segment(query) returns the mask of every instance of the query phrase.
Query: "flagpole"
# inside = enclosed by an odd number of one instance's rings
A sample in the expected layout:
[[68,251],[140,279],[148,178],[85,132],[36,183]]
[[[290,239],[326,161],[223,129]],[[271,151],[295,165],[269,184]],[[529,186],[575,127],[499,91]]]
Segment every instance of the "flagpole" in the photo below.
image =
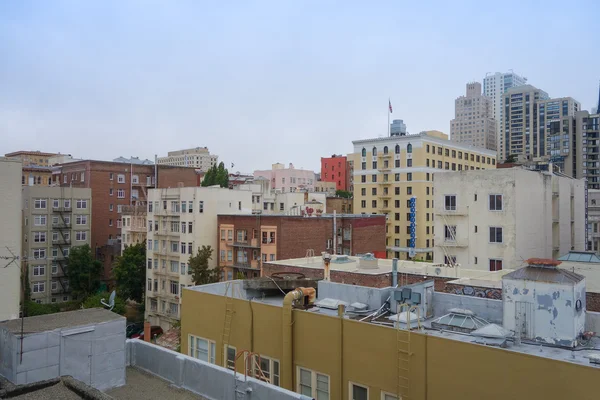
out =
[[391,137],[390,117],[390,107],[391,101],[392,100],[388,99],[388,111],[387,128],[386,133],[387,137]]

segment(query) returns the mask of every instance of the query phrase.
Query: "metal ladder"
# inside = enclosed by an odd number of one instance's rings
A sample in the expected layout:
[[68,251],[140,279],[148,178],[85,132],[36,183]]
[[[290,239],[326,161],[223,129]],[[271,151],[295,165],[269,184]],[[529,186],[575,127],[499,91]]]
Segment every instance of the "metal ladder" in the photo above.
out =
[[[410,338],[411,328],[410,313],[414,310],[416,310],[417,316],[417,321],[418,329],[421,330],[420,317],[420,310],[418,306],[403,303],[399,305],[401,311],[406,306],[407,319],[407,331],[400,329],[400,320],[397,321],[397,342],[398,370],[397,393],[398,399],[410,399],[410,359],[412,355]],[[403,312],[399,311],[398,316]]]
[[224,324],[222,334],[222,341],[223,345],[222,347],[223,361],[226,366],[227,354],[227,350],[229,343],[231,331],[231,325],[234,312],[233,304],[234,288],[239,285],[241,281],[229,281],[226,283],[225,294],[225,311]]

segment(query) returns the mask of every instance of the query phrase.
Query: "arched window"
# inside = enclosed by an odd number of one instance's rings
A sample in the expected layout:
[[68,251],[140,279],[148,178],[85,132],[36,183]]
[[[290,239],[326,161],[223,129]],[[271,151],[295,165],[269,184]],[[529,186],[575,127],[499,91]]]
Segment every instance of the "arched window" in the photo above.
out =
[[400,146],[397,144],[395,147],[395,154],[400,154]]
[[388,148],[386,145],[383,150],[383,154],[388,154]]
[[375,147],[373,147],[372,154],[373,156],[377,156],[377,148]]
[[364,147],[362,150],[362,157],[366,157],[366,150]]
[[407,153],[412,153],[412,145],[409,143],[407,146]]

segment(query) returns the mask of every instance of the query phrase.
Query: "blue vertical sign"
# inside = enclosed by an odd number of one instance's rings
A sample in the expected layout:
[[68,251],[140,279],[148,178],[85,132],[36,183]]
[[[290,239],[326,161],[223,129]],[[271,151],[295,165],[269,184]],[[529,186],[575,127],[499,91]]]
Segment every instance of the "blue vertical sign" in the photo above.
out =
[[411,197],[409,201],[410,208],[409,217],[410,224],[409,228],[410,230],[410,234],[409,247],[411,248],[415,248],[416,238],[416,199],[415,197]]

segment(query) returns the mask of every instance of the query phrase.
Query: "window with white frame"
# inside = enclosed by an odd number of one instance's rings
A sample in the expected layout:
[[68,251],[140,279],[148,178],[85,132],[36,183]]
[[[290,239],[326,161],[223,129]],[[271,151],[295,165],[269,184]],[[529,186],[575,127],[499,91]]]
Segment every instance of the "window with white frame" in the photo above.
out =
[[179,286],[178,281],[175,281],[171,280],[170,283],[170,293],[174,295],[178,295],[179,293]]
[[489,270],[492,271],[497,271],[502,270],[503,264],[502,260],[500,259],[489,259]]
[[133,175],[132,178],[132,183],[137,184],[139,183],[139,176],[137,175]]
[[34,199],[34,208],[37,209],[46,209],[47,207],[47,200],[45,199]]
[[117,205],[117,213],[122,213],[122,208],[123,206],[121,205]]
[[34,218],[34,225],[37,226],[46,226],[47,222],[47,216],[43,215],[35,215]]
[[45,274],[45,266],[41,265],[39,265],[33,267],[33,276],[44,276]]
[[36,259],[45,259],[46,257],[46,249],[33,249],[33,258]]
[[125,198],[125,190],[123,189],[118,189],[117,192],[117,197],[120,198]]
[[60,203],[59,199],[53,199],[53,208],[57,209],[58,208],[60,207]]
[[[252,368],[254,377],[272,384],[278,386],[280,385],[280,368],[279,361],[266,356],[260,355],[260,361],[259,358],[256,354],[253,361]],[[260,371],[256,368],[257,364],[260,366]]]
[[56,264],[52,264],[51,267],[51,271],[52,275],[56,275],[58,272],[58,266]]
[[188,355],[192,357],[196,358],[209,363],[215,364],[216,354],[216,346],[215,342],[210,340],[199,337],[193,335],[189,335],[188,348]]
[[125,183],[125,175],[123,174],[118,174],[117,177],[117,182],[120,183]]
[[172,315],[178,315],[179,308],[179,304],[177,303],[170,302],[169,305],[169,313]]
[[349,385],[349,390],[350,398],[353,400],[368,400],[369,396],[369,388],[366,386],[361,385],[356,383],[350,382]]
[[382,391],[381,394],[381,400],[398,400],[398,397],[394,394]]
[[204,203],[203,201],[199,201],[199,213],[203,213],[204,209]]
[[456,239],[456,226],[454,225],[445,225],[444,228],[444,240],[446,241],[450,241],[454,242]]
[[116,222],[116,226],[117,228],[121,228],[122,226],[122,221],[121,219],[117,219]]
[[64,202],[64,208],[69,209],[71,208],[71,200],[69,199],[65,199]]
[[32,292],[35,293],[41,293],[45,292],[45,282],[34,282],[32,286]]
[[87,231],[76,231],[76,241],[86,241],[87,239]]
[[87,200],[83,199],[79,199],[77,200],[76,201],[76,208],[79,209],[87,209]]
[[54,280],[52,281],[51,282],[51,290],[54,291],[58,290],[58,282]]
[[81,172],[80,177],[80,181],[83,182],[85,181],[85,173],[83,172]]
[[445,195],[445,201],[444,206],[446,211],[456,211],[456,196],[454,195]]
[[46,232],[34,232],[34,242],[37,243],[45,243],[46,241]]
[[79,225],[87,225],[87,215],[76,215],[76,224]]
[[52,258],[54,258],[58,257],[58,248],[54,247],[52,249]]
[[62,251],[63,255],[63,256],[68,257],[70,253],[70,250],[67,246],[65,249],[64,247]]
[[52,241],[55,242],[59,240],[59,233],[55,231],[53,231],[52,234]]
[[489,239],[490,243],[502,243],[503,241],[503,228],[501,227],[490,227],[489,230]]
[[503,209],[503,196],[500,194],[493,194],[489,195],[489,210],[492,211],[502,211]]
[[59,224],[59,220],[58,216],[53,216],[52,219],[52,223],[53,225],[57,225]]
[[180,262],[171,260],[170,263],[170,271],[174,273],[178,273],[179,271],[179,263]]
[[186,268],[186,264],[185,263],[181,263],[180,268],[180,273],[181,275],[185,275]]
[[297,393],[308,396],[317,400],[328,400],[330,395],[329,380],[329,376],[321,373],[304,368],[298,366],[297,375]]

